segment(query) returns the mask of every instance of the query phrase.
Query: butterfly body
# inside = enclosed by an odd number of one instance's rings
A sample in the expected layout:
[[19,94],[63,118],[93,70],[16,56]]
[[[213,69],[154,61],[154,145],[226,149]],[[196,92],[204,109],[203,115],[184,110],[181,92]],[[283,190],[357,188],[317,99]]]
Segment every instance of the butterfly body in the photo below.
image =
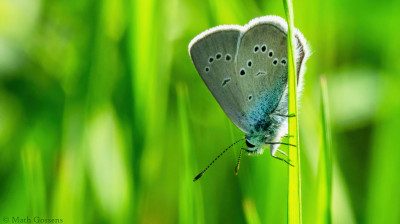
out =
[[[248,147],[244,149],[250,154],[259,154],[263,152],[263,148],[265,148],[272,142],[279,142],[285,133],[287,129],[287,118],[278,115],[274,115],[274,113],[279,114],[287,114],[287,100],[283,100],[275,110],[267,110],[267,105],[260,104],[255,110],[257,115],[251,119],[254,120],[254,124],[250,125],[251,129],[245,136],[247,146]],[[271,149],[271,153],[275,152],[278,147],[274,145],[270,145]]]
[[[192,40],[189,46],[189,53],[196,68],[201,77],[225,113],[236,126],[245,133],[246,151],[251,154],[260,153],[269,145],[273,157],[278,148],[280,140],[287,132],[288,101],[287,86],[288,73],[287,60],[287,24],[282,18],[275,16],[264,16],[253,20],[245,26],[227,25],[215,27],[202,33]],[[298,85],[301,85],[304,64],[308,55],[308,49],[301,33],[296,28],[295,32],[296,54],[296,71],[298,79]]]

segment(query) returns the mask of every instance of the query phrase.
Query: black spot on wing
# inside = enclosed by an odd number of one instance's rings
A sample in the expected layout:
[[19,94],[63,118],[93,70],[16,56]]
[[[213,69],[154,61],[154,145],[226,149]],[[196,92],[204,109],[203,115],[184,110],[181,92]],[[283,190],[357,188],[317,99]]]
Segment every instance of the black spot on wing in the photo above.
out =
[[227,78],[223,80],[222,85],[223,86],[225,86],[227,84],[229,84],[227,83],[231,81],[231,78]]

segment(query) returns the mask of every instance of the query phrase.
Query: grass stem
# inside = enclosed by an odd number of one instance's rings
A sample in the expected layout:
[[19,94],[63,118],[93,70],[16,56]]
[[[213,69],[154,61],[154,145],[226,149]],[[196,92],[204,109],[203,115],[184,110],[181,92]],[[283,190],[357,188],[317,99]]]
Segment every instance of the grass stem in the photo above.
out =
[[283,0],[284,9],[288,23],[288,33],[287,37],[288,59],[288,114],[295,114],[296,116],[288,118],[289,120],[289,127],[288,134],[294,137],[289,139],[289,144],[298,146],[294,149],[290,146],[289,151],[289,159],[293,162],[294,166],[288,166],[289,173],[288,188],[288,224],[295,224],[302,223],[301,200],[301,194],[300,151],[297,106],[297,81],[294,52],[294,46],[293,42],[294,38],[293,29],[294,31],[293,18],[293,9],[291,0]]
[[318,203],[317,223],[331,223],[331,211],[332,189],[332,170],[331,147],[331,136],[330,121],[328,99],[327,84],[325,76],[321,76],[321,131],[320,150],[317,181]]

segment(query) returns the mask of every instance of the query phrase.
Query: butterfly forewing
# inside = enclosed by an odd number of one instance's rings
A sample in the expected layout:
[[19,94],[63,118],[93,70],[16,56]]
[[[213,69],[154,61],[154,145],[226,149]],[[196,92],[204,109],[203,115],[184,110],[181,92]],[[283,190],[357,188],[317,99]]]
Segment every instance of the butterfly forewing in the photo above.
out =
[[192,42],[189,46],[189,52],[196,69],[207,86],[223,110],[235,125],[244,131],[246,130],[246,121],[242,119],[244,114],[243,107],[240,100],[241,94],[237,88],[237,84],[234,78],[236,74],[235,67],[238,40],[240,36],[240,27],[230,26],[222,26],[201,34],[196,38]]

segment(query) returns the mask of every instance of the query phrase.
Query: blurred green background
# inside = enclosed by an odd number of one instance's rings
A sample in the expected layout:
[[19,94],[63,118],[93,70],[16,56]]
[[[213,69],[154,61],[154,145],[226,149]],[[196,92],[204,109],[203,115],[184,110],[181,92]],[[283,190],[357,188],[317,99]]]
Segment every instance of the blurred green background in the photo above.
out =
[[[239,176],[233,175],[240,145],[227,153],[195,184],[191,180],[221,151],[235,140],[242,137],[242,133],[229,121],[196,72],[187,51],[189,41],[205,29],[221,24],[245,24],[254,17],[272,14],[285,17],[281,0],[251,0],[243,1],[135,0],[58,0],[0,0],[0,224],[4,217],[26,217],[61,218],[67,223],[287,223],[287,165],[270,157],[268,151],[260,156],[243,155]],[[400,223],[400,164],[397,159],[400,155],[398,139],[400,135],[400,62],[399,58],[400,40],[400,1],[324,0],[294,0],[294,22],[308,40],[313,52],[307,64],[304,89],[299,108],[302,174],[303,223],[314,223],[317,203],[316,184],[320,128],[319,76],[323,74],[327,76],[333,138],[333,184],[332,223]]]

